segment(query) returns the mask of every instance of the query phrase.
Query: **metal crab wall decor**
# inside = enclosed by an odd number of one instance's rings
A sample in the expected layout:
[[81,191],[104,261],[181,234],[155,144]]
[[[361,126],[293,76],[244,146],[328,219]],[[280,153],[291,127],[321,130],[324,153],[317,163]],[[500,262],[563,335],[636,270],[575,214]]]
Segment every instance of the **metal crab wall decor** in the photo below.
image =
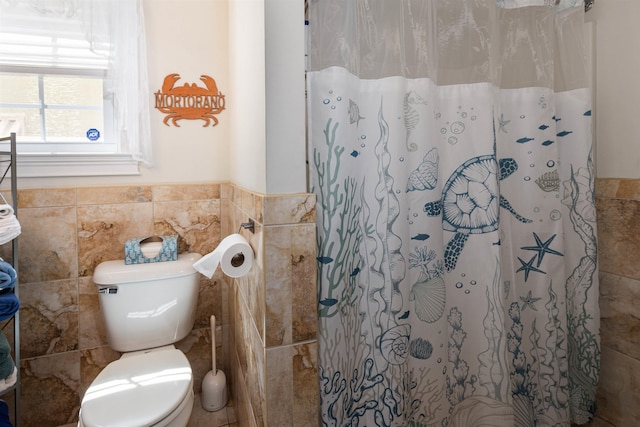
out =
[[211,76],[203,75],[199,79],[204,82],[205,87],[198,86],[194,83],[186,83],[182,86],[174,86],[180,78],[180,74],[170,74],[165,77],[161,90],[155,92],[155,108],[167,116],[162,120],[165,125],[170,126],[169,120],[175,127],[179,127],[178,120],[204,120],[203,127],[217,125],[219,121],[215,116],[225,110],[225,96],[218,89],[215,81]]

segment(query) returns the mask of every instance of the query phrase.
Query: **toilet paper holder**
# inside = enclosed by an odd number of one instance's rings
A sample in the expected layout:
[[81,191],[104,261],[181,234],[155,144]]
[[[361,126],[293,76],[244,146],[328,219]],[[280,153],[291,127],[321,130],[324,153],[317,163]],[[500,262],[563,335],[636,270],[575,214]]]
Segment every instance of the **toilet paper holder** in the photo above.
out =
[[249,219],[248,222],[244,223],[241,223],[239,228],[238,231],[239,233],[242,228],[250,230],[253,234],[255,231],[255,222],[251,219]]

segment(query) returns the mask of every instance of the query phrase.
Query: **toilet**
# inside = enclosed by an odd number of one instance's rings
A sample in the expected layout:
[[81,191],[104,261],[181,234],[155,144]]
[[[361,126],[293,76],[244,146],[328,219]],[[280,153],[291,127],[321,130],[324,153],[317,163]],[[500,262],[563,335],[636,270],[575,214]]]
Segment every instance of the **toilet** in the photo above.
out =
[[191,332],[195,319],[199,285],[198,275],[192,264],[202,256],[195,253],[180,254],[176,261],[126,265],[123,260],[102,262],[95,270],[93,280],[98,288],[100,305],[105,323],[109,346],[123,355],[119,359],[107,365],[98,375],[86,391],[81,404],[78,427],[108,426],[113,427],[185,427],[190,417],[194,400],[192,369],[185,355],[173,345]]

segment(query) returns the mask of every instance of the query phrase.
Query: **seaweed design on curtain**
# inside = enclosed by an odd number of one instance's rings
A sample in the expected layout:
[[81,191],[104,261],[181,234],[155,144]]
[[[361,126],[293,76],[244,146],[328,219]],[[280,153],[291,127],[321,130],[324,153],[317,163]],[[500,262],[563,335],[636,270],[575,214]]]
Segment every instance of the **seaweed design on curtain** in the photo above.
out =
[[[590,153],[586,168],[579,168],[575,172],[572,167],[570,180],[564,182],[565,194],[563,202],[570,210],[570,219],[574,229],[584,244],[584,255],[567,280],[566,285],[568,300],[572,303],[567,307],[568,315],[569,359],[571,398],[571,408],[578,423],[587,423],[596,411],[591,402],[594,402],[600,367],[600,352],[599,339],[593,331],[591,325],[594,320],[587,310],[587,294],[592,287],[597,273],[597,246],[595,229],[594,176],[592,153]],[[585,115],[590,115],[590,110]]]
[[[425,422],[433,421],[436,412],[434,407],[444,393],[435,380],[427,378],[431,368],[410,369],[405,363],[411,354],[427,357],[429,343],[417,341],[410,343],[411,325],[402,321],[403,302],[399,286],[405,275],[405,260],[400,251],[402,240],[391,230],[400,213],[400,205],[394,193],[394,181],[389,172],[390,156],[387,148],[389,128],[383,116],[381,103],[378,117],[380,136],[375,148],[379,181],[375,186],[375,206],[366,202],[363,195],[364,183],[359,184],[349,177],[340,186],[336,178],[344,148],[336,145],[336,132],[339,125],[328,118],[324,133],[329,155],[323,159],[318,151],[314,149],[314,164],[318,179],[319,198],[325,212],[340,219],[336,225],[340,238],[338,242],[325,240],[329,232],[329,223],[318,233],[319,266],[328,269],[328,283],[320,289],[321,321],[337,316],[341,318],[337,329],[321,328],[320,333],[327,344],[322,350],[326,360],[340,361],[340,366],[320,366],[319,373],[325,409],[321,412],[323,426],[358,426],[365,413],[372,412],[377,426],[406,425],[406,420],[421,419]],[[334,353],[346,347],[350,357],[333,357]],[[366,262],[362,260],[359,245],[365,249]],[[431,409],[427,414],[421,413],[424,405]],[[366,270],[360,270],[360,265],[367,265]],[[338,256],[342,257],[340,265],[336,261]]]
[[[313,148],[314,191],[318,202],[318,232],[319,376],[322,402],[321,421],[323,426],[466,427],[481,425],[504,425],[504,420],[517,427],[567,425],[571,422],[587,422],[592,418],[599,367],[599,344],[592,297],[597,287],[593,165],[587,149],[561,166],[556,162],[558,145],[581,144],[588,114],[571,103],[561,125],[551,128],[561,118],[544,110],[530,120],[524,110],[493,118],[493,111],[475,111],[468,128],[483,120],[471,142],[478,144],[478,155],[472,156],[465,150],[430,141],[418,147],[420,154],[410,166],[400,164],[408,153],[412,153],[405,130],[411,130],[414,138],[425,135],[413,111],[408,122],[400,95],[393,101],[376,94],[363,97],[368,103],[361,116],[355,101],[329,91],[337,102],[349,99],[335,108],[322,101]],[[444,228],[442,215],[428,215],[436,210],[435,192],[446,192],[448,183],[440,179],[472,165],[476,174],[491,174],[502,187],[477,194],[496,197],[495,210],[503,210],[502,219],[520,227],[517,234],[497,229],[474,235],[459,262],[447,269],[446,244],[457,231]],[[504,126],[519,117],[528,133],[532,122],[541,133],[523,139],[521,133],[495,143],[500,121]],[[508,185],[519,179],[514,188],[539,196],[539,213]],[[438,130],[460,109],[452,109],[429,123]],[[504,194],[523,212],[518,214],[497,202]],[[534,152],[533,141],[544,151],[535,161],[525,160]],[[361,136],[374,136],[372,145],[363,144]],[[428,91],[415,92],[430,103]],[[347,148],[355,134],[358,148]],[[536,255],[519,257],[518,249]],[[495,160],[500,150],[507,162]],[[465,164],[469,157],[484,161]],[[537,121],[546,117],[550,126]],[[516,158],[522,168],[515,171]],[[531,177],[545,177],[536,182]]]

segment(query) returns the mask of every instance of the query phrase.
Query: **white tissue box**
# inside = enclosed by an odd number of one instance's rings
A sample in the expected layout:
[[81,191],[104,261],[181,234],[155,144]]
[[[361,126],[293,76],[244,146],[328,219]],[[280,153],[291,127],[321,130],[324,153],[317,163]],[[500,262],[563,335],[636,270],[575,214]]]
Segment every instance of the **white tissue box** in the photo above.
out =
[[163,236],[154,236],[138,238],[131,238],[125,243],[124,252],[125,257],[124,260],[126,265],[133,264],[152,263],[157,262],[176,261],[178,258],[178,235],[165,235]]

